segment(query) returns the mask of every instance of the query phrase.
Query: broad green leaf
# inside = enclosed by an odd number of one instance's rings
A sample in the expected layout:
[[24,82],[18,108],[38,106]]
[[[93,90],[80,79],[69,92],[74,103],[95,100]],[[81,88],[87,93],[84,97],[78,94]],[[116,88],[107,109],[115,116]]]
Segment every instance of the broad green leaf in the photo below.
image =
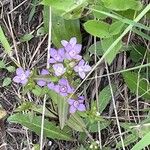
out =
[[110,25],[104,22],[100,21],[92,20],[87,21],[85,24],[84,22],[84,27],[87,32],[94,36],[96,36],[102,38],[108,38],[112,36],[109,31],[109,29]]
[[57,101],[58,113],[59,119],[60,127],[62,130],[65,125],[66,120],[67,121],[68,110],[69,106],[67,102],[67,99],[66,98],[61,96],[58,94],[57,97]]
[[140,10],[142,7],[142,5],[140,1],[138,0],[125,0],[127,1],[123,0],[102,0],[102,2],[103,2],[105,7],[116,11],[125,10],[131,9],[136,10]]
[[5,35],[1,26],[0,27],[0,42],[4,48],[4,52],[9,55],[11,56],[12,54],[12,49]]
[[9,71],[8,72],[12,73],[15,72],[16,68],[13,66],[9,66],[5,68]]
[[20,41],[23,42],[27,42],[31,40],[34,36],[33,35],[29,33],[30,34],[26,34],[20,38]]
[[112,36],[117,34],[120,33],[121,30],[124,24],[125,23],[123,23],[119,21],[117,21],[111,24],[111,25],[102,21],[94,20],[91,20],[87,21],[85,24],[84,22],[84,27],[87,32],[94,36],[96,36],[102,38],[108,38],[112,37]]
[[[103,50],[101,44],[101,42],[99,41],[97,42],[96,43],[96,54],[102,56],[103,54]],[[95,44],[93,44],[89,47],[88,51],[91,53],[89,54],[95,54]]]
[[[120,50],[122,46],[122,42],[120,40],[117,45],[108,53],[110,54],[107,54],[106,58],[105,56],[105,59],[109,65],[110,65]],[[112,37],[108,38],[106,38],[101,41],[103,42],[101,42],[104,53],[106,52],[108,48],[112,45],[116,38]]]
[[5,65],[4,61],[0,61],[0,69],[2,69],[6,67],[6,63]]
[[[53,0],[43,0],[42,3],[43,5],[50,6],[54,9],[56,10],[54,11],[58,14],[56,15],[60,15],[63,16],[67,14],[67,16],[69,12],[71,16],[72,13],[78,12],[77,13],[79,12],[80,13],[82,12],[82,8],[86,6],[87,5],[87,1],[86,3],[87,0],[80,0],[76,1],[72,0],[62,0],[64,1],[60,0],[55,1]],[[81,11],[81,12],[79,11],[80,9]]]
[[113,22],[110,26],[109,31],[112,35],[116,35],[116,34],[120,33],[124,25],[124,23],[120,21],[117,21]]
[[68,120],[67,120],[66,124],[71,128],[77,131],[81,132],[85,132],[86,126],[82,118],[76,113],[77,114],[72,114]]
[[[62,47],[61,42],[61,40],[70,40],[71,37],[76,37],[78,41],[78,43],[81,43],[81,36],[80,27],[80,23],[78,19],[76,20],[66,20],[59,16],[53,11],[52,12],[52,41],[54,45],[58,48]],[[44,13],[43,11],[44,19],[44,27],[46,32],[50,31],[49,30],[49,8],[46,6],[44,6]]]
[[[112,97],[110,89],[110,86],[109,85],[107,86],[101,91],[100,90],[99,97],[99,113],[101,114],[108,104],[109,104]],[[116,91],[116,86],[114,85],[112,85],[113,92],[115,93]]]
[[[28,128],[33,131],[39,135],[40,135],[41,129],[41,117],[37,116],[35,116],[32,118],[30,113],[26,114],[15,114],[9,117],[8,120],[9,122],[14,123],[18,123]],[[59,129],[54,123],[50,122],[49,121],[45,119],[44,122],[44,136],[47,137],[54,139],[60,140],[64,140],[69,141],[73,140],[71,136],[65,132]]]
[[[140,76],[139,80],[138,82],[138,73],[132,72],[125,72],[123,73],[122,74],[126,84],[132,93],[136,94],[137,90],[137,85],[138,87],[138,93],[139,95],[137,96],[142,96],[144,99],[149,100],[150,100],[150,91],[147,90],[150,90],[150,86],[148,82],[147,84],[147,81],[142,79]],[[139,81],[139,85],[138,84]]]
[[140,45],[131,45],[131,49],[130,56],[133,62],[137,63],[141,61],[139,60],[143,60],[144,54],[145,56],[146,48]]
[[[94,16],[98,19],[102,19],[102,20],[107,18],[108,16],[100,13],[96,11],[93,11]],[[94,4],[93,9],[107,12],[109,10],[107,9],[101,5],[97,5],[99,4],[95,5]]]
[[3,87],[8,86],[10,85],[12,81],[11,78],[7,77],[6,78],[5,77],[2,85]]
[[150,145],[150,139],[149,141],[150,137],[150,132],[149,132],[136,144],[135,144],[131,150],[141,150],[145,148],[146,146]]

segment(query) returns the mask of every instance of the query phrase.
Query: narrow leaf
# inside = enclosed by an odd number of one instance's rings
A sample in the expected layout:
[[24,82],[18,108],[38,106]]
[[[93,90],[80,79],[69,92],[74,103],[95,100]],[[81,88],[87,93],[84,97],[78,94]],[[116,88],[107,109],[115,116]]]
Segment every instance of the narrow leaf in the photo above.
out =
[[[18,123],[28,128],[38,134],[40,134],[41,130],[41,117],[37,116],[33,116],[35,117],[33,119],[29,113],[27,114],[15,114],[9,117],[8,120],[9,122],[14,123]],[[60,140],[64,140],[68,141],[73,140],[71,136],[65,132],[59,129],[54,123],[50,122],[47,120],[45,120],[44,123],[44,136],[47,137],[54,139]]]

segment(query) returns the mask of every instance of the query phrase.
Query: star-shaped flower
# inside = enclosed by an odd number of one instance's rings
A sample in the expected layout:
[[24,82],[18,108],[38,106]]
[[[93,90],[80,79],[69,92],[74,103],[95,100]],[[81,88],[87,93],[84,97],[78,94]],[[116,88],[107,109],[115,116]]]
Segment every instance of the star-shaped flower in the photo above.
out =
[[77,40],[74,36],[73,38],[71,38],[69,42],[65,40],[62,40],[61,43],[64,47],[66,51],[65,58],[69,59],[67,60],[72,60],[73,59],[78,60],[78,61],[82,59],[82,56],[78,54],[81,52],[82,45],[81,44],[77,44]]
[[63,96],[67,96],[68,94],[73,93],[74,89],[70,86],[68,80],[63,78],[59,80],[58,85],[55,85],[55,88],[54,88],[56,92]]
[[85,78],[87,71],[88,73],[91,69],[91,67],[85,63],[86,62],[82,59],[78,64],[78,65],[74,67],[74,71],[77,72],[78,72],[79,76],[83,79]]
[[50,54],[51,58],[49,59],[49,63],[63,62],[63,61],[65,57],[65,52],[64,48],[61,48],[57,50],[53,48],[50,49]]
[[78,100],[70,99],[69,98],[68,102],[70,106],[69,112],[71,113],[75,113],[77,110],[80,111],[85,111],[86,109],[84,103],[83,105],[84,99],[84,98],[85,97],[81,96],[77,98],[79,99]]
[[14,82],[23,84],[24,85],[28,82],[28,78],[30,74],[30,70],[24,70],[24,69],[20,67],[21,68],[17,68],[16,71],[16,75],[13,79]]
[[63,64],[59,63],[58,64],[54,64],[53,67],[54,71],[56,76],[60,76],[64,74],[66,72],[66,68],[64,68]]

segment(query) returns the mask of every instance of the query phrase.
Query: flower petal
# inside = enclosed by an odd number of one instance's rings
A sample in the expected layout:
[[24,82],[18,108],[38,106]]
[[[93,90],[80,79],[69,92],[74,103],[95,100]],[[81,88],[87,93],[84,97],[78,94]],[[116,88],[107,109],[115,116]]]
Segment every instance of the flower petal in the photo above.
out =
[[64,57],[65,53],[65,52],[64,48],[60,48],[58,51],[58,54],[63,57]]
[[26,77],[25,79],[20,81],[20,84],[21,82],[24,86],[28,81],[28,79]]
[[69,44],[65,47],[66,51],[66,52],[70,52],[72,49],[72,45]]
[[50,58],[49,61],[49,63],[56,63],[56,60],[54,58]]
[[72,37],[69,42],[72,46],[72,47],[76,45],[77,41],[76,37]]
[[42,75],[48,75],[49,73],[50,72],[46,69],[42,69],[41,74]]
[[16,71],[16,73],[18,76],[22,74],[24,74],[24,72],[23,68],[19,67],[21,68],[17,68]]
[[83,79],[85,78],[85,73],[83,72],[79,72],[79,76]]
[[77,109],[73,106],[70,106],[69,112],[71,113],[75,113]]
[[63,78],[59,80],[59,84],[62,85],[68,85],[69,84],[67,80]]
[[82,46],[81,44],[76,44],[73,48],[76,52],[77,53],[79,54],[81,52]]
[[42,80],[38,80],[37,83],[38,85],[42,87],[46,85],[46,82]]
[[27,76],[28,78],[30,74],[30,70],[29,69],[25,71],[26,78]]
[[75,72],[79,72],[79,66],[75,66],[74,69]]
[[19,81],[21,81],[19,76],[15,76],[13,79],[14,82],[19,83],[21,82]]
[[85,63],[86,62],[82,59],[81,59],[78,65],[79,66],[83,66]]
[[66,47],[68,43],[68,41],[64,40],[62,40],[61,43],[64,47]]
[[85,111],[86,109],[84,104],[79,104],[78,108],[76,108],[80,111]]
[[71,105],[73,105],[73,104],[75,100],[73,99],[68,99],[68,103]]
[[54,87],[54,91],[58,93],[60,92],[59,88],[60,86],[59,85],[55,85]]
[[55,86],[54,83],[48,83],[47,85],[49,89],[54,90]]
[[56,55],[57,55],[57,50],[53,48],[51,48],[50,51],[50,56],[53,57]]
[[75,55],[73,58],[79,61],[83,58],[82,57],[81,55]]
[[85,65],[84,67],[84,71],[87,72],[88,72],[92,69],[89,65]]

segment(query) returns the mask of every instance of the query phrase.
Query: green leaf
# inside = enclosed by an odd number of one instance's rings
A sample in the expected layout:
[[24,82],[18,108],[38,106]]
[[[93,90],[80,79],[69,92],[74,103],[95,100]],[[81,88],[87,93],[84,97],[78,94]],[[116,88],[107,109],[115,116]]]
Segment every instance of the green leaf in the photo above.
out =
[[102,0],[102,2],[103,2],[105,7],[116,11],[125,10],[131,9],[136,10],[140,10],[142,7],[142,5],[140,1],[138,0],[125,0],[127,1],[121,0]]
[[9,71],[8,72],[12,73],[15,72],[16,68],[13,66],[9,66],[5,68]]
[[70,16],[73,12],[73,14],[77,12],[77,14],[82,12],[83,9],[82,8],[87,5],[87,1],[86,3],[87,0],[81,0],[77,1],[71,0],[62,0],[64,1],[60,0],[55,1],[53,0],[43,0],[42,3],[43,5],[50,6],[54,9],[55,9],[56,14],[60,16],[65,16],[67,13],[67,17],[70,12]]
[[[148,91],[150,88],[149,82],[148,84],[145,79],[144,81],[140,76],[139,80],[138,82],[138,73],[132,72],[126,72],[122,73],[122,74],[126,84],[131,91],[132,93],[136,94],[137,90],[137,85],[138,87],[138,93],[140,97],[141,95],[144,99],[149,100],[150,98],[150,91]],[[139,85],[138,84],[139,81]]]
[[68,107],[67,99],[66,98],[61,96],[58,94],[57,96],[57,100],[58,112],[60,127],[62,130],[65,125],[66,120],[67,121],[68,110],[69,106]]
[[26,34],[20,38],[20,41],[23,42],[27,42],[31,40],[34,36],[33,35],[29,33],[30,34]]
[[36,85],[34,89],[33,88],[32,92],[35,96],[39,96],[38,97],[42,95],[42,88],[37,85]]
[[10,79],[12,78],[6,77],[4,80],[2,85],[3,87],[8,86],[10,85],[12,80]]
[[0,69],[2,69],[6,67],[6,63],[5,65],[4,61],[0,61]]
[[[108,55],[107,53],[107,56],[105,58],[108,64],[110,65],[118,53],[122,46],[122,42],[120,40],[116,45],[109,53]],[[101,43],[102,45],[103,51],[106,52],[108,48],[112,45],[116,38],[112,37],[104,39],[103,39]]]
[[96,36],[102,38],[108,38],[112,36],[109,32],[109,27],[110,25],[104,22],[100,21],[92,20],[87,21],[85,24],[84,22],[84,27],[87,32],[94,36]]
[[[24,111],[31,110],[38,113],[42,114],[43,108],[43,107],[44,106],[35,104],[32,102],[23,102],[19,107],[15,109],[15,112],[20,112]],[[45,116],[55,118],[57,117],[46,108],[45,109]]]
[[42,27],[38,29],[37,32],[37,36],[43,36],[45,34],[45,30],[44,27]]
[[86,125],[85,124],[85,123],[81,117],[76,113],[74,115],[73,113],[67,121],[66,124],[71,128],[77,131],[81,132],[85,132]]
[[[81,44],[82,39],[81,41],[80,23],[78,19],[76,20],[66,20],[59,16],[52,10],[52,41],[54,45],[58,48],[62,47],[61,42],[61,40],[70,40],[70,38],[75,37],[77,38],[79,44],[80,42]],[[43,14],[44,18],[44,24],[45,32],[48,32],[49,30],[49,8],[46,6],[44,6],[44,10]]]
[[117,21],[113,22],[110,26],[109,31],[112,35],[116,35],[116,34],[120,33],[124,25],[124,23],[120,21]]
[[[101,114],[108,104],[109,104],[112,97],[110,89],[110,86],[109,85],[105,87],[99,94],[99,113]],[[117,91],[116,90],[116,86],[114,85],[112,85],[113,92]]]
[[94,36],[96,36],[102,38],[108,38],[112,37],[112,36],[117,34],[120,33],[121,30],[124,24],[125,23],[123,23],[119,21],[117,21],[112,24],[111,25],[102,21],[94,20],[91,20],[87,21],[85,24],[84,22],[84,27],[87,32]]
[[146,51],[145,47],[144,47],[140,45],[131,45],[131,49],[130,56],[133,62],[137,63],[140,62],[141,58],[143,61],[144,54],[145,56]]
[[12,49],[5,35],[1,26],[0,27],[0,42],[4,48],[5,49],[4,52],[9,55],[12,55]]
[[[98,19],[102,19],[102,20],[107,18],[107,15],[102,14],[96,11],[93,11],[94,16]],[[109,10],[107,9],[106,8],[102,6],[97,4],[98,5],[95,5],[94,4],[93,9],[101,11],[103,11],[107,12]]]
[[[15,114],[9,117],[8,120],[9,122],[14,123],[18,123],[28,128],[33,131],[39,135],[40,135],[41,129],[41,117],[37,116],[35,116],[32,118],[30,113],[26,114]],[[71,136],[65,132],[59,129],[54,123],[50,122],[49,121],[45,119],[44,122],[44,136],[47,137],[54,139],[60,140],[64,140],[69,141],[73,140]]]
[[[103,54],[103,50],[101,44],[101,42],[99,41],[97,42],[96,43],[96,54],[102,56]],[[91,53],[89,54],[95,54],[95,44],[93,44],[89,47],[88,51]]]
[[148,132],[136,145],[135,144],[131,150],[141,150],[145,148],[146,146],[150,145],[150,139],[149,141],[150,137],[150,132]]

